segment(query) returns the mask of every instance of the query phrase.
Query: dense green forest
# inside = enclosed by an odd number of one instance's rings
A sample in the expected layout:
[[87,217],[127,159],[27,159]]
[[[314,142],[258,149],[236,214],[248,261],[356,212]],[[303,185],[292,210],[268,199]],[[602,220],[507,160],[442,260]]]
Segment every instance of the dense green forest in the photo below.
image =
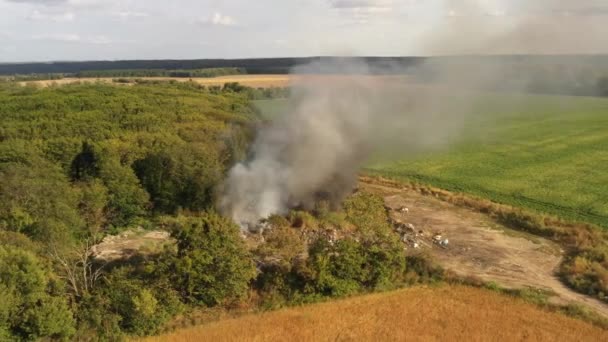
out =
[[[241,305],[262,309],[393,287],[440,278],[441,272],[421,260],[406,258],[397,235],[392,233],[381,198],[361,193],[349,198],[341,212],[329,212],[322,202],[313,213],[293,212],[287,217],[270,217],[271,230],[266,230],[261,240],[242,239],[240,228],[214,211],[215,189],[232,163],[242,159],[261,119],[249,99],[261,94],[233,83],[220,88],[207,88],[191,83],[165,82],[137,83],[129,87],[109,84],[78,84],[40,88],[0,82],[0,287],[0,340],[119,340],[131,335],[146,335],[161,332],[174,317],[202,308],[230,308]],[[162,249],[108,262],[95,257],[95,247],[105,236],[135,229],[160,230],[171,233],[171,242]],[[328,229],[341,231],[344,237],[336,243],[326,237]]]

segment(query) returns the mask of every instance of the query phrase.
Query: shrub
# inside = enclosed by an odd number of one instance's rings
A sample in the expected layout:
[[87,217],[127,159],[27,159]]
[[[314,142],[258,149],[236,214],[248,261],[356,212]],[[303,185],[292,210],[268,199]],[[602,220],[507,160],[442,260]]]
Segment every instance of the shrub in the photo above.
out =
[[75,333],[75,323],[73,315],[61,293],[52,293],[60,287],[51,281],[51,275],[33,254],[13,247],[0,246],[0,337],[9,337],[8,340],[36,340],[44,338],[59,339],[67,339]]
[[251,256],[240,235],[240,229],[231,221],[213,212],[207,212],[197,216],[181,216],[174,218],[167,219],[163,222],[170,227],[173,236],[177,241],[177,253],[168,257],[165,263],[167,272],[172,274],[172,283],[186,302],[210,306],[214,306],[232,300],[242,298],[247,292],[249,288],[249,282],[255,277],[256,273]]

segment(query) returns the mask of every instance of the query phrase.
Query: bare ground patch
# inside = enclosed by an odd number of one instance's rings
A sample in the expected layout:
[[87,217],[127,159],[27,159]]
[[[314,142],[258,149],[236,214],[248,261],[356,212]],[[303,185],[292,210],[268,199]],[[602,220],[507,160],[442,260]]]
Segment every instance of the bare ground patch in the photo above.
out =
[[98,244],[92,247],[92,254],[95,259],[107,262],[130,258],[136,255],[154,254],[162,250],[166,244],[170,244],[174,242],[169,233],[165,231],[146,231],[139,228],[137,229],[129,230],[117,235],[108,235]]
[[[422,230],[424,235],[415,237],[419,240],[419,248],[409,248],[409,253],[428,253],[443,267],[463,276],[473,276],[486,281],[495,282],[508,288],[535,287],[549,290],[557,294],[553,301],[561,303],[581,303],[608,317],[608,306],[600,301],[573,291],[564,285],[555,274],[563,258],[563,252],[558,245],[546,239],[512,230],[493,221],[484,215],[465,208],[458,207],[430,196],[424,196],[412,190],[402,189],[377,184],[361,183],[361,189],[381,194],[384,198],[387,207],[394,209],[408,208],[408,213],[397,210],[391,210],[391,215],[394,220],[412,224],[416,231]],[[449,239],[449,244],[445,249],[431,240],[437,234]]]

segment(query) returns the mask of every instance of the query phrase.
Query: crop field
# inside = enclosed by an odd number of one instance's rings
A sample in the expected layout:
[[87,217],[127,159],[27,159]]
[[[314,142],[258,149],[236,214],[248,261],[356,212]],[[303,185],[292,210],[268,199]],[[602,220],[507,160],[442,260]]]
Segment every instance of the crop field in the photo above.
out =
[[[495,201],[554,215],[570,220],[588,222],[608,228],[608,131],[608,100],[599,98],[531,95],[487,94],[481,96],[472,106],[457,139],[446,145],[432,151],[405,152],[391,156],[390,160],[376,160],[365,167],[366,172],[400,180],[421,182],[453,191],[468,193]],[[280,114],[285,102],[264,101],[257,104],[268,116]]]
[[523,301],[486,290],[459,286],[443,286],[438,288],[414,288],[388,293],[370,295],[325,303],[226,320],[182,330],[167,335],[149,338],[144,341],[282,341],[286,340],[309,341],[364,340],[386,341],[419,340],[520,340],[553,341],[557,340],[598,341],[608,338],[606,331],[562,315],[545,311]]
[[199,84],[207,86],[220,86],[230,82],[237,82],[243,85],[256,88],[281,87],[285,87],[289,85],[290,79],[289,75],[231,75],[229,76],[224,76],[204,78],[200,77],[196,78],[174,77],[102,77],[98,78],[94,77],[82,78],[67,78],[55,80],[24,81],[19,83],[23,85],[28,84],[35,84],[44,87],[55,85],[60,85],[76,83],[93,83],[97,82],[108,83],[112,83],[114,79],[141,79],[163,81],[167,81],[172,80],[178,82],[187,82],[192,81]]

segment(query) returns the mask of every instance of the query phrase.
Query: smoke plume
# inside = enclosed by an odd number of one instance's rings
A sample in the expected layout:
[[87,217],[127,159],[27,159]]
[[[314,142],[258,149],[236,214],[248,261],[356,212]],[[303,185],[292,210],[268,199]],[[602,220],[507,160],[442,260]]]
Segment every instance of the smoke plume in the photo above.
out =
[[[336,206],[354,188],[358,172],[372,152],[398,146],[407,149],[429,148],[445,144],[460,124],[459,111],[453,111],[449,117],[444,116],[441,101],[430,101],[430,92],[424,87],[405,87],[402,76],[375,76],[370,74],[369,66],[360,61],[351,59],[330,59],[297,68],[293,73],[306,74],[292,85],[292,94],[288,111],[260,131],[252,147],[252,157],[231,169],[225,184],[220,204],[221,209],[243,227],[255,225],[261,219],[273,214],[283,214],[292,207],[311,208],[320,197]],[[388,74],[403,74],[395,66]],[[433,97],[439,93],[434,88]]]
[[[310,208],[319,197],[338,204],[355,186],[357,173],[371,155],[396,153],[400,156],[449,146],[462,132],[463,124],[479,98],[480,90],[528,91],[531,79],[529,65],[514,59],[493,60],[487,63],[478,58],[436,58],[406,70],[400,65],[388,65],[382,72],[383,76],[372,75],[371,68],[359,59],[328,59],[298,68],[293,73],[309,75],[296,78],[287,112],[260,131],[251,149],[251,157],[232,168],[224,185],[219,208],[246,229],[271,214],[283,214],[295,206]],[[419,44],[426,51],[451,54],[529,53],[594,52],[600,36],[607,30],[598,26],[608,8],[589,0],[578,3],[561,0],[544,0],[534,4],[526,1],[503,2],[504,6],[487,8],[472,0],[446,0],[446,10],[450,9],[450,18],[430,32]],[[550,61],[548,56],[533,62],[541,66]],[[419,83],[419,79],[432,79],[435,84]],[[578,23],[580,27],[574,28],[563,22]],[[415,78],[404,82],[404,74]],[[476,134],[469,129],[466,134]]]

